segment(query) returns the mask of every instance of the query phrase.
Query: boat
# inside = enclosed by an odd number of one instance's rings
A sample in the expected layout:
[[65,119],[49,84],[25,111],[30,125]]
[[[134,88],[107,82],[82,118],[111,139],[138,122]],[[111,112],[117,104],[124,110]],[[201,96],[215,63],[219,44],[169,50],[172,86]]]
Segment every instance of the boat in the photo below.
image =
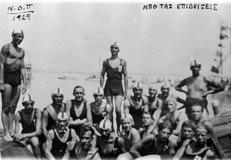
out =
[[85,78],[86,81],[99,81],[100,79],[100,75],[92,74],[94,75],[90,75]]
[[63,75],[65,76],[59,76],[58,79],[64,80],[68,79],[69,80],[75,80],[79,79],[75,76],[69,76]]

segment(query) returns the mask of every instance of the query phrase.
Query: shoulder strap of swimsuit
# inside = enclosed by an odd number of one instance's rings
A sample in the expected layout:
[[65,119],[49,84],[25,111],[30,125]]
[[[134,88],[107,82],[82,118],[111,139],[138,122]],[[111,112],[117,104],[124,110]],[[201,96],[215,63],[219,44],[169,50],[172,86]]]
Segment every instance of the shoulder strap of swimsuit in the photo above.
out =
[[121,57],[120,62],[121,67],[122,65],[122,61],[123,61]]

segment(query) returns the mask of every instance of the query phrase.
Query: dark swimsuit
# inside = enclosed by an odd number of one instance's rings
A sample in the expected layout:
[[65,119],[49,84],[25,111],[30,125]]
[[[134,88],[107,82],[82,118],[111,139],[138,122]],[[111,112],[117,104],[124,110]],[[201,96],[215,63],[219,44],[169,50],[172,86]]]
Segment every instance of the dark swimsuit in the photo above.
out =
[[104,120],[102,119],[104,118],[102,114],[103,112],[107,112],[107,103],[105,103],[105,107],[104,111],[100,114],[98,115],[96,114],[91,110],[93,124],[98,124],[102,121],[100,120]]
[[67,146],[67,142],[71,141],[72,137],[71,134],[71,130],[69,130],[69,135],[66,142],[64,142],[60,141],[60,140],[57,135],[57,134],[53,128],[54,135],[54,139],[53,139],[51,152],[55,159],[62,159],[63,155],[64,156]]
[[[70,118],[71,116],[74,122],[76,119],[82,119],[87,118],[87,105],[86,101],[83,102],[84,104],[82,111],[82,113],[78,116],[77,116],[75,111],[74,100],[71,100],[71,105],[72,103],[70,111]],[[75,130],[77,135],[79,135],[80,127],[81,126],[76,126],[78,127],[70,127],[73,128]]]
[[[98,145],[100,157],[104,159],[108,159],[106,160],[111,159],[116,159],[114,158],[118,157],[118,155],[122,153],[122,152],[118,145],[118,138],[120,137],[116,137],[114,144],[114,146],[111,153],[107,155],[102,152],[101,149],[100,144],[98,144],[99,146]],[[99,139],[98,140],[99,142]]]
[[33,109],[33,112],[32,113],[34,114],[28,115],[25,113],[24,114],[25,109],[24,109],[20,111],[19,112],[21,118],[22,132],[20,133],[31,133],[36,131],[36,126],[35,122],[36,118],[36,113],[37,109]]
[[130,103],[129,112],[133,118],[134,120],[134,128],[136,128],[138,130],[142,125],[142,115],[143,111],[142,106],[144,106],[145,103],[144,102],[143,98],[141,98],[142,102],[142,104],[140,108],[136,109],[132,104],[131,99],[128,99]]
[[122,70],[120,71],[119,72],[119,67],[115,68],[112,68],[110,64],[109,63],[109,59],[107,59],[106,62],[106,66],[105,70],[107,74],[107,79],[106,84],[104,90],[104,95],[107,96],[112,96],[123,95],[122,77],[123,73],[122,60],[121,58],[120,63],[120,67],[122,67]]

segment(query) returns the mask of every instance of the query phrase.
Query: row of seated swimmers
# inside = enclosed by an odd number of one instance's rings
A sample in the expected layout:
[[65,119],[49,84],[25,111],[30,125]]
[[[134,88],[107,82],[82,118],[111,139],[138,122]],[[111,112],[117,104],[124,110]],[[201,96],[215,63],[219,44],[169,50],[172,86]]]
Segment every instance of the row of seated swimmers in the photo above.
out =
[[[142,96],[142,86],[138,83],[133,89],[134,95],[124,100],[124,113],[121,122],[122,127],[116,131],[108,113],[113,109],[103,101],[103,89],[99,87],[95,89],[93,94],[95,101],[89,104],[84,98],[84,88],[80,86],[75,87],[73,93],[76,99],[68,100],[65,105],[63,102],[63,94],[60,88],[56,89],[52,92],[52,104],[44,108],[42,112],[38,109],[34,107],[34,101],[31,95],[24,96],[22,103],[25,108],[17,112],[15,116],[15,130],[11,134],[13,140],[23,146],[31,143],[31,148],[36,158],[61,159],[68,159],[74,156],[78,159],[88,159],[91,154],[97,157],[102,157],[102,159],[110,157],[121,159],[121,158],[132,159],[149,155],[170,155],[174,158],[182,158],[184,152],[190,150],[192,155],[195,153],[201,153],[192,149],[191,140],[198,143],[197,128],[202,125],[200,128],[205,128],[208,139],[205,144],[206,148],[213,148],[206,151],[205,156],[213,157],[212,154],[222,157],[220,146],[216,137],[213,132],[212,126],[203,115],[204,108],[199,103],[193,102],[190,108],[190,117],[182,111],[177,109],[178,97],[169,94],[170,87],[165,85],[161,86],[161,93],[157,95],[157,88],[149,87],[149,96]],[[82,138],[86,141],[83,135],[85,131],[81,131],[81,128],[86,128],[82,130],[91,130],[90,146],[81,140]],[[76,149],[77,141],[82,148],[93,148],[97,149],[89,155],[85,153],[81,154],[84,151]],[[184,132],[189,132],[188,127],[184,125],[191,126],[191,134]],[[20,124],[23,130],[20,133]],[[203,155],[195,155],[200,157]],[[155,98],[152,97],[152,92]],[[58,118],[61,116],[61,120]]]

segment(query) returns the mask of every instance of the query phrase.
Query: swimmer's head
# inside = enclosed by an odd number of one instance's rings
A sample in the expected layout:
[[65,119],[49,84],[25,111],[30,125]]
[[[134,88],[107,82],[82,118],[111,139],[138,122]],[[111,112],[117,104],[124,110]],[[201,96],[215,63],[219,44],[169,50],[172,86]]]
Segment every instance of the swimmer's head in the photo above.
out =
[[16,34],[20,34],[24,36],[24,34],[23,30],[19,29],[15,29],[14,31],[13,29],[12,36],[12,37],[16,35]]
[[122,123],[122,126],[125,131],[130,131],[133,125],[134,125],[134,121],[133,118],[129,113],[125,113],[123,118],[121,119]]
[[191,58],[190,65],[190,69],[196,68],[200,69],[201,67],[201,66],[200,62],[193,58]]
[[99,126],[99,130],[102,138],[106,140],[107,139],[110,137],[110,134],[112,131],[113,130],[111,121],[107,119],[103,119],[100,123]]
[[170,96],[170,98],[169,96],[166,100],[167,107],[170,113],[173,113],[176,109],[177,105],[177,101],[175,97]]
[[103,88],[99,87],[98,87],[94,89],[93,94],[95,101],[101,103],[103,99],[104,95],[104,91]]
[[138,82],[135,83],[133,87],[133,92],[135,97],[140,97],[141,96],[143,91],[143,87],[142,83],[138,81]]
[[155,86],[153,85],[148,88],[149,96],[151,97],[155,97],[158,92],[158,88]]
[[25,106],[29,104],[31,104],[33,106],[35,102],[30,94],[28,94],[24,96],[22,100],[22,105]]
[[110,51],[111,49],[112,56],[116,55],[120,50],[117,44],[117,42],[114,43],[114,44],[110,46]]
[[67,113],[63,112],[60,112],[57,116],[57,124],[59,128],[59,133],[65,133],[67,130],[68,125],[69,121],[69,115],[68,117]]
[[161,90],[162,94],[168,95],[170,91],[170,84],[167,82],[163,82],[165,83],[161,86]]
[[58,105],[62,103],[64,97],[63,92],[60,88],[56,88],[58,89],[53,90],[51,96],[54,104],[55,103]]

